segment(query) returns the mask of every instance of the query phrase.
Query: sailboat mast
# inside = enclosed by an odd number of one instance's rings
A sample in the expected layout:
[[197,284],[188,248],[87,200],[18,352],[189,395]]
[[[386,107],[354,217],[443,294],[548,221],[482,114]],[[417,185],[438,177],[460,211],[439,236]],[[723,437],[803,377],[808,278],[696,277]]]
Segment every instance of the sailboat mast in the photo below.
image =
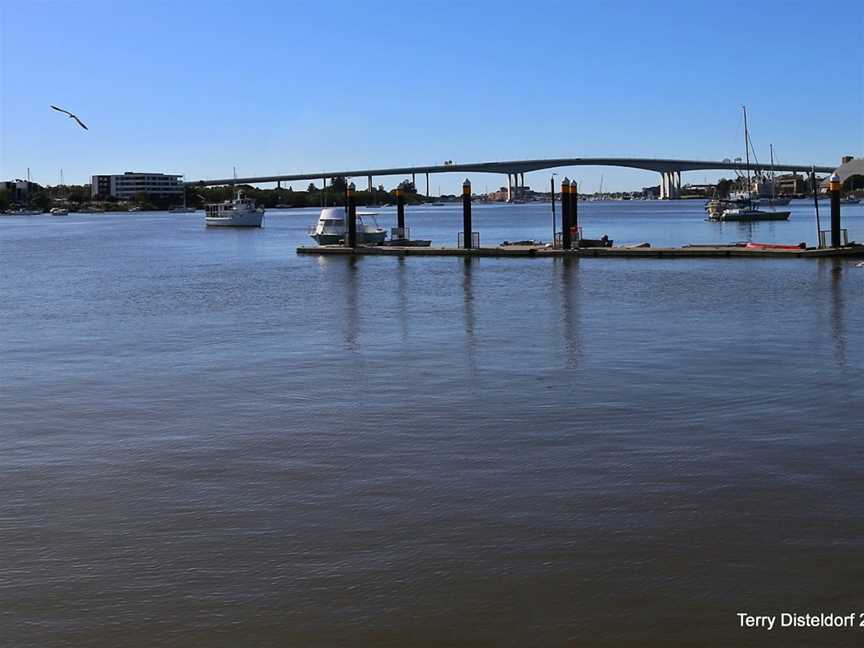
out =
[[771,176],[772,199],[776,198],[775,176],[774,163],[773,148],[773,144],[769,145],[770,150]]
[[742,106],[744,118],[744,128],[745,150],[746,167],[747,187],[748,197],[751,191],[750,167],[749,150],[749,134],[746,109],[746,106]]

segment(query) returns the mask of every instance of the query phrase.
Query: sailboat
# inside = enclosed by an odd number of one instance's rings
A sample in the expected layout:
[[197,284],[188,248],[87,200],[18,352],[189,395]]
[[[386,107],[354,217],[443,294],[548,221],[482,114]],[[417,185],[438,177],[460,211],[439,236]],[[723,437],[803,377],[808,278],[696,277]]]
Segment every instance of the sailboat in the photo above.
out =
[[760,191],[760,196],[753,200],[754,204],[761,205],[766,204],[771,207],[782,206],[787,206],[790,202],[790,198],[778,198],[776,195],[776,176],[774,168],[774,161],[773,144],[769,144],[770,152],[770,158],[771,170],[769,178],[771,193],[770,197],[762,196]]
[[183,203],[182,207],[175,207],[169,210],[171,214],[172,213],[194,213],[196,208],[188,207],[187,208],[186,197],[185,176],[186,175],[182,176],[184,181],[183,188]]
[[747,192],[738,206],[728,207],[719,211],[716,219],[722,221],[768,221],[787,220],[792,213],[789,211],[761,210],[754,206],[750,173],[750,142],[746,106],[742,106],[744,118],[744,127],[745,149]]

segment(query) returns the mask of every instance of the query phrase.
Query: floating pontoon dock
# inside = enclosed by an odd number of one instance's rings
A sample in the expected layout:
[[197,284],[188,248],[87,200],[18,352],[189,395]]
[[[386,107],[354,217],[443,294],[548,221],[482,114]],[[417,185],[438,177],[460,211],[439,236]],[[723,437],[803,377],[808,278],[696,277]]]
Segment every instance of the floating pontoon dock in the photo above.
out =
[[[661,259],[678,258],[817,258],[864,257],[864,245],[849,242],[847,232],[841,228],[840,200],[842,184],[835,173],[830,179],[829,188],[831,199],[831,229],[823,231],[819,225],[817,204],[817,227],[819,231],[820,247],[812,248],[753,243],[749,244],[706,245],[696,244],[673,248],[650,247],[648,243],[613,247],[605,236],[597,241],[582,237],[578,221],[578,186],[566,178],[562,181],[561,204],[562,224],[560,246],[556,236],[556,245],[545,245],[529,241],[493,247],[479,247],[479,233],[472,228],[472,196],[470,179],[463,182],[463,230],[458,235],[459,243],[458,247],[406,246],[395,245],[365,246],[358,241],[356,208],[353,183],[347,186],[346,193],[347,234],[344,245],[332,245],[312,247],[301,246],[297,250],[297,254],[344,255],[486,257],[645,258]],[[397,226],[392,232],[400,239],[410,239],[405,226],[404,197],[397,188]]]
[[864,244],[840,248],[757,249],[733,246],[691,246],[672,248],[634,247],[614,247],[566,249],[537,246],[510,246],[466,248],[448,247],[358,246],[354,248],[338,245],[328,246],[302,246],[296,249],[298,254],[329,255],[437,256],[464,257],[525,257],[544,258],[548,257],[599,258],[652,258],[656,259],[681,258],[811,258],[864,257]]

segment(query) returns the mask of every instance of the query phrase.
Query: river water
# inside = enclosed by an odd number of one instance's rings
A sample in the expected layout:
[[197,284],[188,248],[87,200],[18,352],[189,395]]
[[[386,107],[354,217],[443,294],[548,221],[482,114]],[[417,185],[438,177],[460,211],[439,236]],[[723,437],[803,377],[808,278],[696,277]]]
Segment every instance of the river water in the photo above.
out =
[[[735,613],[864,612],[864,506],[861,499],[864,416],[864,271],[855,261],[760,259],[597,259],[321,258],[295,255],[315,210],[268,212],[263,230],[206,230],[201,212],[0,217],[0,638],[8,646],[490,646],[855,645],[864,630],[741,630]],[[585,234],[663,245],[700,242],[816,240],[812,205],[799,203],[789,223],[707,224],[699,202],[674,203],[595,203],[581,206]],[[483,243],[549,236],[549,205],[475,206],[474,222]],[[458,206],[408,208],[414,236],[453,245],[462,220]],[[864,207],[843,208],[850,238],[864,240]],[[393,210],[382,211],[381,224],[393,226]]]

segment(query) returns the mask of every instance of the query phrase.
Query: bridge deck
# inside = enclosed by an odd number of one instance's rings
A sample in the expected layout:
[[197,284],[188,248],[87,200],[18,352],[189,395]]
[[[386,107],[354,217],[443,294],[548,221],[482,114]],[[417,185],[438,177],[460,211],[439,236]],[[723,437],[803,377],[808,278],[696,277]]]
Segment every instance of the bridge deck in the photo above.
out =
[[[186,181],[187,186],[201,186],[268,183],[313,180],[338,177],[353,178],[400,175],[446,173],[526,173],[539,170],[577,166],[613,166],[639,169],[663,173],[672,171],[765,169],[766,165],[727,161],[708,161],[658,158],[567,158],[520,160],[416,166],[338,171],[320,171],[291,174],[221,179]],[[777,171],[795,171],[806,172],[811,169],[811,164],[777,164],[772,168]],[[832,172],[835,167],[817,165],[814,170],[821,173]]]

